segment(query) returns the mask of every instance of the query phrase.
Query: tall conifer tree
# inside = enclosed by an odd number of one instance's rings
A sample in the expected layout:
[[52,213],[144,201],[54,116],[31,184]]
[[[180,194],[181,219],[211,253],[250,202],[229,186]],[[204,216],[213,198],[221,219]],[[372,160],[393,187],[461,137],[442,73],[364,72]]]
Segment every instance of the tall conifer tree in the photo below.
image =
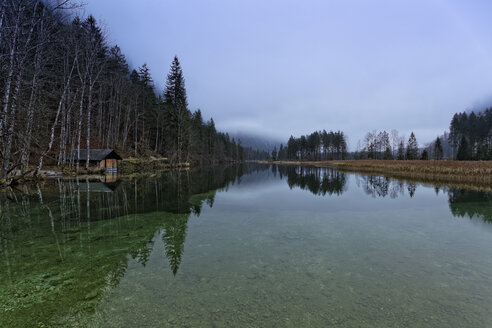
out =
[[185,85],[185,81],[179,59],[175,56],[171,65],[170,71],[167,77],[166,88],[164,94],[164,101],[166,106],[168,135],[168,148],[170,152],[171,161],[178,163],[188,158],[188,129],[190,114],[187,108],[187,99]]
[[413,132],[412,132],[408,140],[406,154],[406,159],[409,160],[413,160],[418,159],[418,144],[415,136]]
[[404,146],[403,141],[400,141],[398,148],[397,159],[400,160],[404,160],[405,158],[405,150]]
[[461,138],[458,149],[457,154],[457,160],[470,160],[471,158],[471,153],[467,138],[463,135]]
[[434,144],[434,159],[437,160],[442,160],[443,158],[443,149],[440,138],[438,136]]

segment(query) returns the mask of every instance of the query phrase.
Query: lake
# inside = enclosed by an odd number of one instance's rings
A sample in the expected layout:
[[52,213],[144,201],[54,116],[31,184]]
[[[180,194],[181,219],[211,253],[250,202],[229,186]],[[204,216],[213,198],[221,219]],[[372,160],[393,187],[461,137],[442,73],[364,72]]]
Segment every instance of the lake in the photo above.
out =
[[209,168],[139,177],[66,180],[52,180],[0,194],[0,327],[492,327],[492,193],[428,185],[373,176],[348,174],[329,169],[294,166],[242,165]]

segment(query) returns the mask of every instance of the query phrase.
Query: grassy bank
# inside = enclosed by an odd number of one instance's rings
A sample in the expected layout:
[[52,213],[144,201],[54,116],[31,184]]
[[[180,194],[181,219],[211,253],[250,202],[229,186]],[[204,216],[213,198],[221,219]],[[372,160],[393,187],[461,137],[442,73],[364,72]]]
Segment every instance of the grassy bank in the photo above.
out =
[[[55,177],[76,177],[99,176],[105,176],[105,170],[97,167],[91,167],[88,169],[82,166],[78,170],[74,168],[45,165],[38,176],[35,175],[36,168],[33,166],[25,170],[15,170],[10,173],[7,180],[0,179],[0,188],[4,187],[13,186],[20,184],[42,180]],[[166,158],[146,157],[130,158],[132,157],[118,161],[118,175],[126,175],[148,173],[173,169],[177,169],[181,170],[190,168],[190,163],[184,162],[183,163],[171,164]]]
[[392,178],[411,180],[418,182],[430,183],[438,185],[458,186],[468,187],[474,189],[488,190],[492,189],[492,161],[404,161],[362,160],[346,160],[344,161],[327,161],[305,162],[293,162],[287,161],[273,162],[277,164],[293,164],[310,165],[318,167],[329,167],[345,172],[362,173],[380,175]]
[[118,166],[118,174],[126,174],[148,172],[153,172],[157,171],[166,170],[173,168],[181,169],[190,167],[190,163],[182,163],[171,165],[166,159],[162,158],[130,158],[119,161]]

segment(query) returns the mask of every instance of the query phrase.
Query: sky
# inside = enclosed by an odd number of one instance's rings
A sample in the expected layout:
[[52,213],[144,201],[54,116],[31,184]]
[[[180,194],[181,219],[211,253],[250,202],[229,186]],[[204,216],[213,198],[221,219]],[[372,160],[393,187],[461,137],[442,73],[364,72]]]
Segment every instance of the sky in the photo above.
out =
[[243,0],[172,0],[86,0],[85,14],[93,14],[104,26],[110,42],[120,46],[131,66],[137,67],[145,63],[149,66],[157,88],[161,92],[174,55],[179,56],[185,76],[190,110],[200,109],[206,118],[213,117],[218,129],[228,132],[240,131],[285,140],[291,135],[298,136],[318,130],[342,130],[348,136],[349,146],[352,150],[368,131],[396,129],[407,138],[413,130],[420,144],[425,144],[448,129],[452,115],[457,112],[492,105],[492,21],[489,16],[492,11],[492,1],[432,0]]

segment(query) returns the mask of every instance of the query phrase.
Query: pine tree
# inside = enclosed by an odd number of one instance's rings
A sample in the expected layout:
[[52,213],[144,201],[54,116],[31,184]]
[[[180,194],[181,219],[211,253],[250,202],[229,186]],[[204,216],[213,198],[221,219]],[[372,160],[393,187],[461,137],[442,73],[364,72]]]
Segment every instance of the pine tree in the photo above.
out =
[[303,160],[305,159],[305,155],[307,150],[308,143],[306,137],[307,136],[301,136],[300,140],[299,145],[301,156],[301,158],[299,159]]
[[142,85],[146,88],[152,88],[153,90],[153,81],[151,76],[150,71],[146,63],[144,63],[139,69],[138,76],[139,74],[139,80]]
[[297,142],[295,138],[291,135],[288,141],[287,146],[287,158],[290,159],[296,159],[297,151]]
[[478,160],[488,160],[489,158],[489,154],[488,145],[484,143],[479,143],[477,146],[476,154],[475,159]]
[[413,160],[418,159],[418,145],[417,141],[413,132],[412,132],[408,140],[407,144],[406,155],[406,159],[409,160]]
[[133,84],[137,85],[140,84],[140,77],[138,73],[135,69],[133,69],[130,75],[130,80]]
[[427,160],[429,159],[429,155],[427,149],[424,149],[421,155],[420,159],[423,160]]
[[191,128],[189,136],[190,138],[190,149],[192,153],[196,158],[195,158],[198,162],[203,163],[206,157],[205,152],[207,148],[207,141],[203,119],[200,108],[192,114],[191,119]]
[[465,160],[469,160],[471,159],[469,147],[467,139],[464,135],[461,138],[458,149],[457,154],[457,160],[461,160],[459,161]]
[[404,141],[400,141],[398,148],[398,152],[397,157],[398,160],[405,160],[405,150],[403,142]]
[[443,149],[440,138],[438,136],[434,144],[434,159],[437,160],[442,160],[443,158]]
[[189,120],[190,114],[187,108],[187,99],[185,86],[185,82],[181,66],[177,56],[175,56],[171,65],[170,71],[167,77],[166,88],[164,94],[164,102],[166,107],[167,115],[168,145],[171,161],[179,163],[188,157],[188,136]]
[[207,123],[207,141],[206,139],[207,145],[208,155],[211,160],[212,163],[214,163],[216,159],[215,153],[216,149],[215,145],[217,132],[215,127],[215,123],[212,117]]
[[272,160],[275,161],[277,160],[277,150],[276,146],[275,146],[271,154]]
[[386,160],[393,160],[393,156],[391,148],[388,146],[385,151],[383,155],[383,159]]

